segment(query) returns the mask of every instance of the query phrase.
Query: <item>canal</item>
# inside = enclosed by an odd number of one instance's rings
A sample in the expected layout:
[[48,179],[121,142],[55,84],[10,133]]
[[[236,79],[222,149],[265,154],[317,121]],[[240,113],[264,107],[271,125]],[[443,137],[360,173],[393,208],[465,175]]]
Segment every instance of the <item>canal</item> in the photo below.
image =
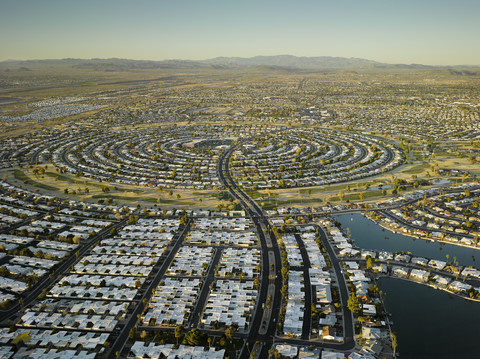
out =
[[[442,291],[423,285],[395,278],[381,278],[378,283],[379,288],[385,293],[385,304],[388,312],[392,314],[393,325],[392,329],[397,334],[398,342],[398,351],[401,359],[440,358],[444,359],[457,358],[480,358],[480,303],[472,302]],[[358,248],[381,250],[392,252],[399,251],[410,252],[416,256],[445,260],[448,253],[450,261],[455,257],[461,265],[472,265],[478,268],[480,264],[480,250],[418,239],[397,234],[383,228],[359,213],[333,216],[340,224],[344,232],[349,232]]]
[[381,278],[378,282],[379,289],[385,293],[384,298],[387,311],[392,313],[393,324],[392,329],[396,333],[398,341],[398,351],[401,359],[423,359],[427,358],[444,359],[480,358],[480,303],[472,302],[446,292],[416,283],[394,278]]
[[449,257],[448,261],[456,259],[460,265],[480,267],[480,250],[446,243],[437,242],[405,236],[395,233],[383,228],[361,214],[358,213],[337,215],[333,217],[341,224],[341,227],[345,233],[350,232],[351,236],[355,243],[359,248],[367,249],[384,250],[392,253],[398,251],[411,252],[413,255],[433,259],[447,261],[447,253]]

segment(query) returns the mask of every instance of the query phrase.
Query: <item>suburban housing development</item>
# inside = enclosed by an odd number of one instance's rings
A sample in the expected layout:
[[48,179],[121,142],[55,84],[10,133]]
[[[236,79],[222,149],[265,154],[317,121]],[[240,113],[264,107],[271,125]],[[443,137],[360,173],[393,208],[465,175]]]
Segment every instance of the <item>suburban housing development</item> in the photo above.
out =
[[[56,64],[55,72],[41,61],[0,63],[0,358],[392,358],[419,351],[410,338],[419,325],[404,322],[438,320],[439,330],[447,332],[450,324],[427,310],[449,307],[455,324],[468,333],[450,334],[454,343],[460,336],[473,343],[479,328],[467,320],[480,314],[480,182],[479,71],[385,67],[312,70],[262,66],[240,67],[166,64],[130,69],[141,64],[127,59],[105,64],[96,59],[80,64],[73,59]],[[441,338],[423,333],[421,338],[432,347],[441,347]],[[20,65],[31,66],[32,71],[19,70]],[[429,294],[430,303],[420,301]]]

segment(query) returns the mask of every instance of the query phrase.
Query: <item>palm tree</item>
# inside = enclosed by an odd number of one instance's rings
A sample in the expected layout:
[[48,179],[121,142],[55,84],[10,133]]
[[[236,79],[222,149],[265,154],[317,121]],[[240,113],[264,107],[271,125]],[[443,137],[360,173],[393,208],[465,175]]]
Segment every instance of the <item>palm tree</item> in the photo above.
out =
[[184,327],[181,325],[175,327],[175,337],[177,340],[177,344],[178,346],[178,341],[182,336],[184,332]]
[[225,334],[226,338],[230,341],[231,344],[234,335],[236,331],[236,328],[232,326],[230,326],[226,329]]
[[395,358],[396,354],[396,350],[398,345],[397,340],[396,334],[392,332],[391,334],[392,342],[393,355]]

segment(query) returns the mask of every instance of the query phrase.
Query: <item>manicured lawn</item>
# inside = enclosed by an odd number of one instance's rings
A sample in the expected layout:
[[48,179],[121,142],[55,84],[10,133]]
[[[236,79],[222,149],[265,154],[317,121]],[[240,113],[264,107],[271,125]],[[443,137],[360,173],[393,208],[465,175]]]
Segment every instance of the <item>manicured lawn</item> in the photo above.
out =
[[406,170],[402,171],[403,173],[410,174],[416,174],[421,173],[430,168],[430,164],[428,163],[424,163],[419,165],[418,165]]
[[59,188],[35,181],[35,180],[27,176],[23,171],[19,169],[15,169],[14,172],[14,177],[19,180],[24,181],[25,181],[29,184],[42,189],[53,191],[59,191]]

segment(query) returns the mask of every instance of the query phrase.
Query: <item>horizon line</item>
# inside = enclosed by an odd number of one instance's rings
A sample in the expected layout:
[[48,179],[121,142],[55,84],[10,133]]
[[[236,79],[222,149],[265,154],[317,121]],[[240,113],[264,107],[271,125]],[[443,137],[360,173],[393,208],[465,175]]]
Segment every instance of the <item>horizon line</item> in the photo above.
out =
[[316,58],[322,58],[353,59],[369,61],[380,64],[393,65],[405,65],[410,66],[415,65],[419,66],[440,67],[451,67],[455,66],[466,67],[480,67],[480,64],[460,64],[436,65],[419,63],[415,62],[407,63],[397,62],[393,63],[389,62],[382,62],[375,60],[359,57],[332,56],[328,55],[308,56],[300,56],[288,54],[278,54],[276,55],[257,55],[249,57],[241,56],[217,56],[209,58],[195,60],[184,58],[167,58],[155,60],[151,59],[141,59],[122,57],[94,57],[88,58],[74,57],[52,58],[41,58],[19,59],[10,59],[0,60],[0,63],[10,62],[31,61],[50,61],[73,60],[121,60],[134,61],[157,62],[174,61],[203,62],[216,59],[223,58],[227,59],[231,58],[246,59],[251,59],[259,57],[282,57],[305,58],[309,59]]

